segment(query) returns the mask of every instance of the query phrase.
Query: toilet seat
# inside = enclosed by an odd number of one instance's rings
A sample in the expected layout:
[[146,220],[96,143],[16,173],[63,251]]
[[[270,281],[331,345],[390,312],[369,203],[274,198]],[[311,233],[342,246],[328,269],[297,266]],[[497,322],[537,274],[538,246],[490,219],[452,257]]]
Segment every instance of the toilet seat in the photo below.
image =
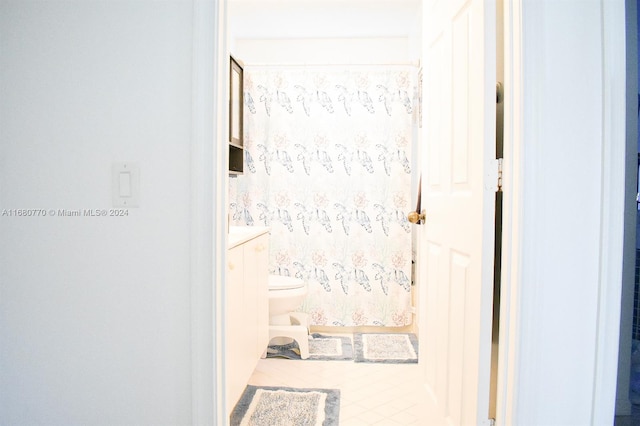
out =
[[270,291],[287,290],[302,288],[306,285],[302,280],[297,278],[278,275],[269,275],[268,282],[268,287]]

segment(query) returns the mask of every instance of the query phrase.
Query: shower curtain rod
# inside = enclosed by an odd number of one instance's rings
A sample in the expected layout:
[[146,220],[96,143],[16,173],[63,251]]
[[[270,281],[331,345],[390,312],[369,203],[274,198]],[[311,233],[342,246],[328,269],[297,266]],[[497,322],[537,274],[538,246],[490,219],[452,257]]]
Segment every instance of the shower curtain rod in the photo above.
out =
[[244,67],[276,67],[280,66],[297,67],[331,67],[335,66],[350,67],[382,66],[405,67],[410,66],[419,67],[419,64],[414,62],[408,63],[374,63],[360,64],[338,63],[307,63],[303,64],[299,63],[250,63],[244,62]]

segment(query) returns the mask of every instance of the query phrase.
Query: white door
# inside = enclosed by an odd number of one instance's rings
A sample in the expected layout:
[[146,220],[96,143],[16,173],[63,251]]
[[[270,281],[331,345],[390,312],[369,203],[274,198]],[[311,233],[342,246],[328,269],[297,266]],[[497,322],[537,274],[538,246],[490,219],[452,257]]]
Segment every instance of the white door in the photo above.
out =
[[427,424],[440,425],[488,425],[493,275],[494,201],[496,180],[491,170],[495,170],[495,91],[496,77],[495,28],[496,19],[494,2],[482,0],[440,0],[423,3],[424,111],[422,205],[426,212],[426,224],[419,228],[418,248],[421,307],[420,332],[420,356],[426,386],[430,396]]

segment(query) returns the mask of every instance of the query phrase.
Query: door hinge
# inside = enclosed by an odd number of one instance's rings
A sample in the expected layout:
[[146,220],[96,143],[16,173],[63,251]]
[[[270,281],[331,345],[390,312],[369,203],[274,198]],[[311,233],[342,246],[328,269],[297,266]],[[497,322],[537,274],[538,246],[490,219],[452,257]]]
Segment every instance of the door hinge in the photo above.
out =
[[494,192],[498,192],[502,191],[502,177],[503,161],[500,157],[500,159],[493,159],[488,165],[486,175],[486,179],[485,188],[490,191]]
[[489,426],[495,426],[496,422],[497,421],[493,418],[490,418],[489,421]]
[[497,191],[500,192],[502,191],[503,177],[503,160],[504,159],[500,158],[496,160],[497,162]]

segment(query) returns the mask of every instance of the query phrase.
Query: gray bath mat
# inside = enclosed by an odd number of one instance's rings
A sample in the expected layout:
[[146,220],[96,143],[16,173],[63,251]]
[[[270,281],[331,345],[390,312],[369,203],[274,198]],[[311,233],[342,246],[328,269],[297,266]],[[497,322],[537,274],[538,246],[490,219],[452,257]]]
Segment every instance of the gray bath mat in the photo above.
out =
[[259,387],[248,385],[231,414],[230,421],[232,426],[265,426],[269,425],[306,426],[337,426],[339,422],[340,391],[333,389],[302,389],[282,387]]
[[354,333],[355,362],[386,363],[418,363],[418,342],[415,334],[409,333]]
[[[309,360],[353,360],[353,346],[349,337],[337,336],[327,336],[316,333],[309,335]],[[274,358],[301,359],[298,343],[294,342],[286,345],[270,345],[267,350],[267,358]]]

